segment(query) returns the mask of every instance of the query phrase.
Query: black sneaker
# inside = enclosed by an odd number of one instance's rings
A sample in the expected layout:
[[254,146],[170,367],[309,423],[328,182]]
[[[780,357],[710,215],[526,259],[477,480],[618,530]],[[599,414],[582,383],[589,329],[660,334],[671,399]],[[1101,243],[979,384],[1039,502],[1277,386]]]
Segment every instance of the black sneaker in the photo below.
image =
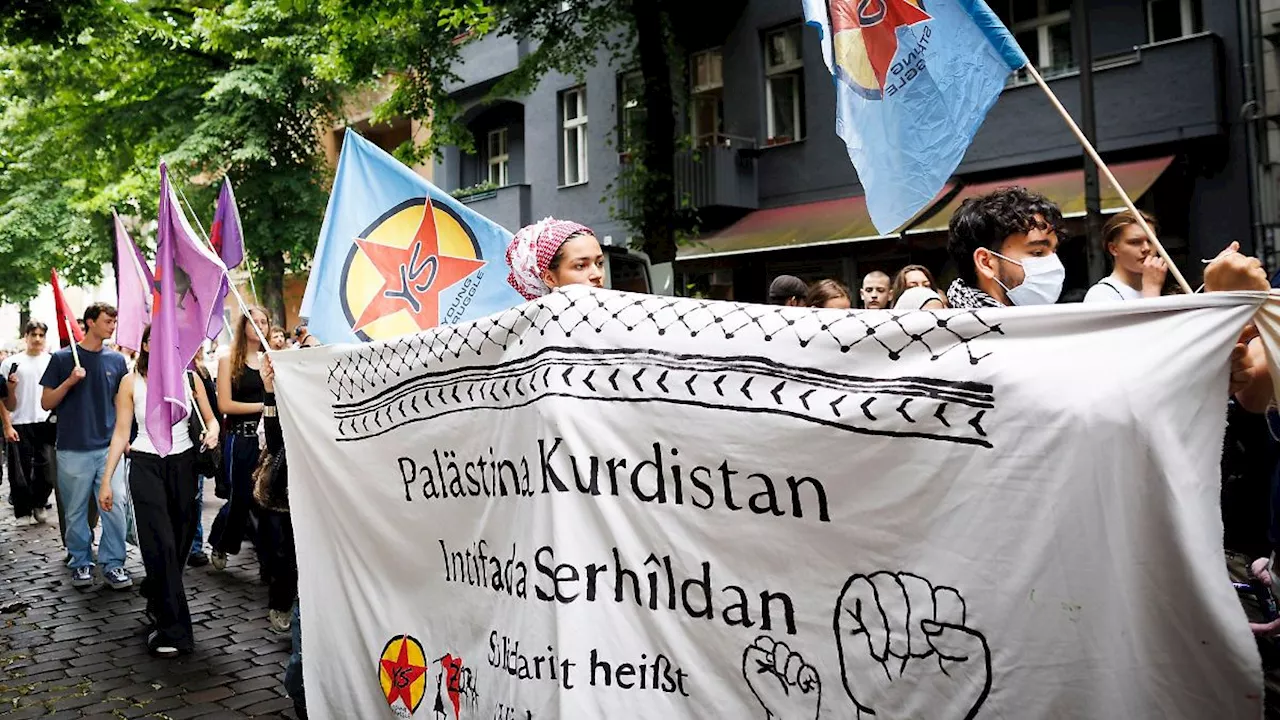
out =
[[163,643],[159,636],[159,631],[154,631],[148,636],[147,645],[149,651],[153,656],[161,658],[176,658],[180,653],[178,648]]
[[208,555],[202,551],[198,551],[190,554],[187,561],[187,565],[191,567],[199,567],[208,565],[210,561]]

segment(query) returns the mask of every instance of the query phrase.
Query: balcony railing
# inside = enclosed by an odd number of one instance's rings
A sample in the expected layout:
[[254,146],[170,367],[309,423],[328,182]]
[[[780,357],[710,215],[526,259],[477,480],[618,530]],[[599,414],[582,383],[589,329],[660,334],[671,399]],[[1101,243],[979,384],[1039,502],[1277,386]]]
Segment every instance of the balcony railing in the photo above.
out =
[[[675,203],[677,208],[728,208],[748,210],[758,209],[759,200],[756,157],[750,150],[754,150],[754,140],[717,134],[705,137],[709,144],[695,149],[677,152],[674,159],[673,175],[675,188]],[[639,211],[634,205],[630,184],[634,181],[624,168],[619,181],[622,185],[621,210],[624,215],[632,215]],[[623,155],[620,160],[625,164],[629,159]]]

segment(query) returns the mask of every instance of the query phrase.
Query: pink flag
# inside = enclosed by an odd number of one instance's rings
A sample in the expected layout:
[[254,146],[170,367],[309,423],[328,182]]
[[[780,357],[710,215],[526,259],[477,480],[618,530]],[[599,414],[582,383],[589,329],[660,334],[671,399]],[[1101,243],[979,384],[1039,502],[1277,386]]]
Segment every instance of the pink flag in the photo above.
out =
[[169,183],[166,165],[162,163],[158,226],[158,244],[155,273],[156,296],[153,305],[146,404],[146,428],[157,451],[161,456],[167,455],[172,447],[172,426],[187,416],[187,393],[184,372],[200,349],[208,331],[221,327],[223,310],[223,286],[226,270],[220,259],[197,240],[180,208]]
[[118,320],[116,340],[118,346],[139,352],[144,328],[150,323],[152,294],[154,282],[152,273],[145,259],[127,233],[119,216],[113,211],[116,236],[116,254],[117,260],[116,275],[118,298]]

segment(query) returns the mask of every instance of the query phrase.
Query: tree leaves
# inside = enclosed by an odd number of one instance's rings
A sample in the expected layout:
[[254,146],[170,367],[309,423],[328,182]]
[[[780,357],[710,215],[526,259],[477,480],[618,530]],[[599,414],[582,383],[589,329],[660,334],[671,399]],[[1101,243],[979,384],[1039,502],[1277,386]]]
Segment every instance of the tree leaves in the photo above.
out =
[[[317,75],[314,59],[324,50],[323,18],[310,3],[267,0],[84,0],[54,3],[66,10],[62,24],[0,24],[0,198],[0,272],[6,272],[0,300],[21,301],[35,294],[53,264],[66,274],[69,282],[95,282],[112,255],[111,208],[137,218],[142,244],[148,244],[158,196],[158,162],[166,159],[201,219],[211,218],[217,182],[229,174],[236,184],[249,261],[256,268],[267,256],[283,256],[294,270],[305,268],[322,220],[329,178],[317,135],[332,125],[340,104],[340,86]],[[262,278],[279,289],[284,278]]]

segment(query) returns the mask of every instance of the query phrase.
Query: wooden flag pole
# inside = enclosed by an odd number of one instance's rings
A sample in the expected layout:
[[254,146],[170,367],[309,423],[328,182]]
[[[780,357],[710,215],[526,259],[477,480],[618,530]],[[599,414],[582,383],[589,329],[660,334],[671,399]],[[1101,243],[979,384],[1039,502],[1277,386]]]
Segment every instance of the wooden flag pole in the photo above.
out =
[[1038,72],[1033,63],[1028,63],[1024,68],[1049,98],[1050,102],[1065,121],[1086,153],[1118,194],[1127,208],[1132,214],[1160,256],[1164,260],[1178,285],[1186,294],[1193,294],[1192,289],[1164,247],[1120,184],[1076,123]]
[[74,364],[76,368],[80,368],[81,366],[78,354],[77,344],[71,324],[71,319],[64,314],[63,317],[64,324],[67,331],[73,356]]
[[[195,221],[196,225],[207,244],[216,256],[218,254],[217,250],[212,245],[210,237],[203,227],[181,188],[175,188],[187,208],[187,210]],[[255,303],[258,303],[256,289],[251,271],[248,275],[251,287],[251,291],[254,297]],[[228,280],[230,283],[230,278],[228,274]]]

